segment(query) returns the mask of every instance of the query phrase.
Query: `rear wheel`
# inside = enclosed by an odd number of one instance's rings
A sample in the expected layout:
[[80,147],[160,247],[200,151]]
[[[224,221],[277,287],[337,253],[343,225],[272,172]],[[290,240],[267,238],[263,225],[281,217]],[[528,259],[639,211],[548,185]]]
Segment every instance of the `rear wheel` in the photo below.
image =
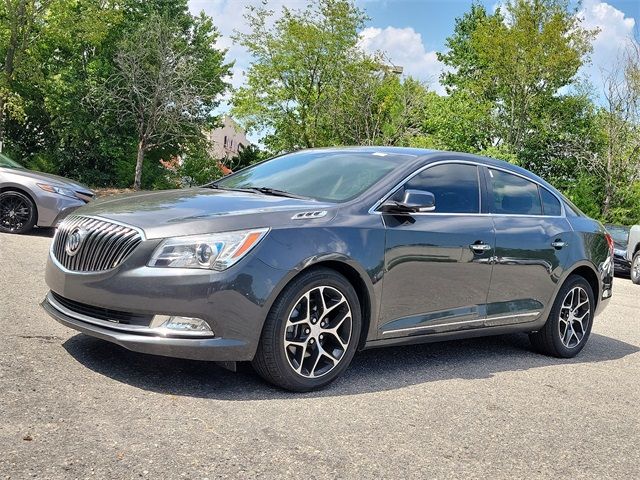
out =
[[630,278],[634,284],[640,284],[640,250],[634,254],[632,261],[630,273]]
[[36,222],[36,207],[32,200],[26,195],[20,192],[14,191],[5,191],[0,194],[0,232],[11,233],[25,233],[33,228]]
[[534,347],[543,354],[564,358],[571,358],[578,354],[584,347],[590,335],[592,326],[595,303],[592,289],[590,285],[583,277],[571,275],[559,291],[547,321],[541,330],[530,334],[530,339]]
[[256,371],[266,380],[280,387],[295,391],[307,391],[325,386],[334,380],[347,368],[355,353],[361,329],[361,314],[357,294],[346,278],[331,269],[315,269],[302,274],[286,287],[274,304],[266,320],[256,355],[252,363]]

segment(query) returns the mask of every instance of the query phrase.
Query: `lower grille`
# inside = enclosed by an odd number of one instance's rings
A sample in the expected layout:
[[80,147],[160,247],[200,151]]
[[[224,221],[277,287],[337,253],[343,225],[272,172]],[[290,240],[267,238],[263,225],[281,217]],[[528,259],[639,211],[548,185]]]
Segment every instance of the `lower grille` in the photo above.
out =
[[71,311],[78,314],[97,319],[116,323],[132,325],[148,326],[154,315],[144,315],[114,310],[90,305],[68,299],[52,291],[51,294],[54,300],[62,306]]

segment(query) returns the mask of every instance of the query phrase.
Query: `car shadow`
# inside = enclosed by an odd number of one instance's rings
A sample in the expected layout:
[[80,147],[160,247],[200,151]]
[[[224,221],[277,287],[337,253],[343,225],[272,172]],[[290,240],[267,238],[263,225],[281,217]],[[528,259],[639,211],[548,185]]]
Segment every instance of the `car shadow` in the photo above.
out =
[[55,228],[47,227],[37,227],[22,235],[26,236],[45,237],[51,238],[54,236],[55,232]]
[[225,400],[250,400],[295,397],[301,396],[305,398],[351,395],[392,390],[412,385],[451,379],[476,379],[489,378],[500,372],[527,370],[546,366],[600,362],[619,359],[639,351],[639,347],[602,335],[592,334],[587,347],[575,359],[560,359],[544,356],[533,352],[526,336],[519,334],[369,350],[358,353],[342,377],[324,389],[304,394],[296,394],[275,388],[261,380],[248,364],[240,364],[236,374],[209,362],[195,361],[140,354],[92,337],[78,334],[66,341],[63,346],[72,357],[93,371],[110,378],[145,390],[166,394]]

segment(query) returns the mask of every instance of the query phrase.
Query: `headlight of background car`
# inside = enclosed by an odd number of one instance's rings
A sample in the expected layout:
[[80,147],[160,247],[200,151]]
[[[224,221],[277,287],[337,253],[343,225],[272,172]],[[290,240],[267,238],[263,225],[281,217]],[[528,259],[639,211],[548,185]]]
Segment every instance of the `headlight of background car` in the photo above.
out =
[[626,251],[621,249],[614,248],[614,254],[619,256],[624,257],[626,255]]
[[270,230],[267,228],[217,233],[208,235],[189,236],[170,238],[161,243],[154,252],[147,266],[154,267],[194,268],[209,269],[220,271],[224,270],[236,263],[248,253],[266,234]]
[[44,184],[37,184],[41,189],[52,193],[56,193],[61,195],[70,197],[74,198],[78,198],[75,191],[73,189],[54,185]]

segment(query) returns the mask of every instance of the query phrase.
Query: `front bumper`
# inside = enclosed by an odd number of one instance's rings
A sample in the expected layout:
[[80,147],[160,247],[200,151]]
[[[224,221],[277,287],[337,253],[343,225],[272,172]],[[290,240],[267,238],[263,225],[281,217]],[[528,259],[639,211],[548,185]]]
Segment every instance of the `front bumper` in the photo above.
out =
[[88,335],[114,343],[134,352],[197,360],[218,361],[235,361],[242,358],[247,347],[246,343],[238,340],[219,338],[176,338],[125,332],[97,325],[75,317],[59,309],[49,293],[41,303],[45,311],[53,318],[60,323]]
[[615,256],[613,261],[615,274],[622,275],[629,275],[631,268],[631,263],[625,259]]
[[252,254],[228,270],[221,272],[192,269],[148,268],[145,263],[160,240],[146,240],[141,243],[130,257],[115,269],[94,273],[72,272],[66,270],[49,256],[46,271],[46,282],[51,291],[63,299],[98,308],[144,316],[164,315],[193,317],[205,320],[216,336],[212,338],[188,338],[153,334],[147,330],[128,331],[121,325],[79,315],[79,310],[58,309],[52,294],[42,302],[43,308],[58,322],[82,332],[117,344],[134,351],[181,358],[216,361],[247,361],[254,358],[264,322],[277,290],[289,272],[268,266]]
[[45,194],[41,194],[36,198],[36,202],[38,211],[38,217],[37,226],[42,227],[56,227],[61,221],[80,207],[87,203],[79,198],[73,198],[55,194],[50,194],[45,192]]

